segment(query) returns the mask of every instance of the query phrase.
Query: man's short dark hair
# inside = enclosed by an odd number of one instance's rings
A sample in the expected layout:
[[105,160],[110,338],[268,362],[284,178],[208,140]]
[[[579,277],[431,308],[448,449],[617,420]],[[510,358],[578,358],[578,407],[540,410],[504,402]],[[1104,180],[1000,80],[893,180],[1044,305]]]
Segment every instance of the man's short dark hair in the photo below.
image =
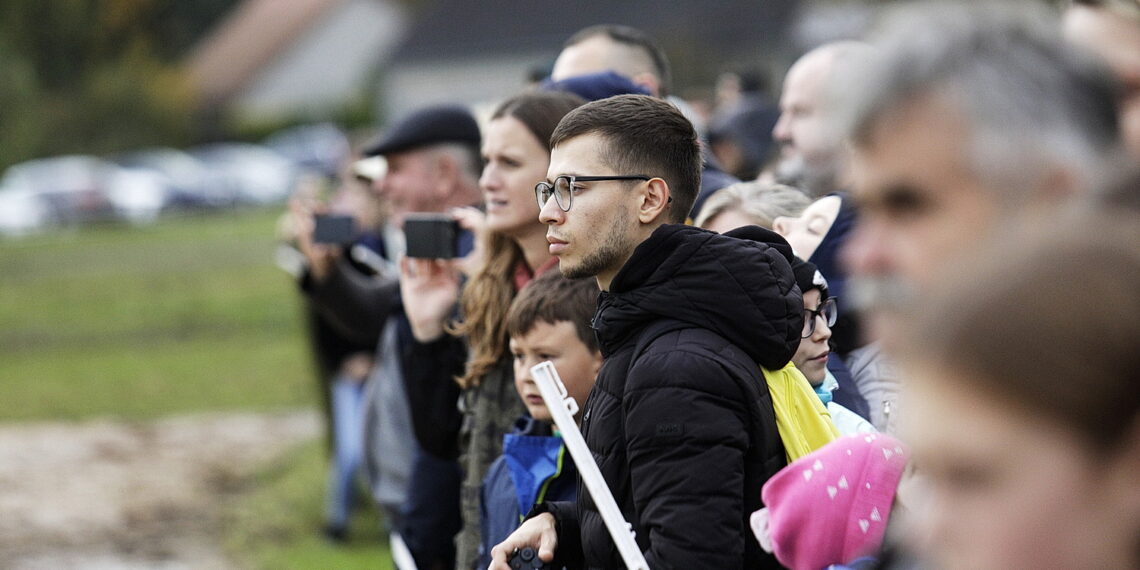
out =
[[567,321],[574,324],[578,338],[594,353],[600,350],[597,340],[591,325],[599,293],[597,281],[590,277],[572,279],[563,277],[557,270],[551,270],[534,279],[523,288],[511,304],[507,317],[507,332],[510,337],[518,337],[528,334],[540,321],[553,325],[561,321]]
[[588,134],[598,134],[605,140],[603,148],[599,149],[601,161],[619,175],[643,175],[662,178],[667,182],[673,202],[669,214],[669,220],[674,223],[684,223],[700,188],[702,161],[699,139],[691,123],[674,105],[664,100],[642,95],[621,95],[588,103],[568,113],[561,121],[551,137],[551,148],[569,139]]
[[573,35],[564,43],[563,48],[575,45],[596,36],[604,36],[615,42],[641,50],[652,60],[659,81],[658,90],[661,97],[668,95],[671,84],[671,74],[669,61],[665,53],[651,37],[639,29],[624,25],[610,24],[601,24],[584,28]]

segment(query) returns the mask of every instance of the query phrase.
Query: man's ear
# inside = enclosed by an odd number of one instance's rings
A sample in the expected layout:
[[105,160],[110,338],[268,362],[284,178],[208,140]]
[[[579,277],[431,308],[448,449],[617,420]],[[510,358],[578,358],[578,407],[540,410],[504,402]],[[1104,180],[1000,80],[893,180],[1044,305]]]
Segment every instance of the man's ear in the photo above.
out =
[[657,76],[650,72],[646,71],[637,74],[630,78],[631,82],[648,90],[650,95],[654,97],[660,97],[660,82]]
[[641,199],[637,212],[640,223],[647,224],[664,220],[668,222],[670,201],[670,190],[667,183],[662,178],[653,178],[647,181],[641,194]]

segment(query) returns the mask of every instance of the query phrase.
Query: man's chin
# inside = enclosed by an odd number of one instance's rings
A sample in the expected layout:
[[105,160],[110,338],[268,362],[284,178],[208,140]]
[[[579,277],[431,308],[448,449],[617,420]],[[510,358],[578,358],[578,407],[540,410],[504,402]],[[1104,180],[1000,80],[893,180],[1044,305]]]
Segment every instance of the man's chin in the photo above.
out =
[[793,156],[779,161],[774,170],[774,178],[779,183],[795,187],[799,186],[803,180],[805,175],[804,162],[798,156]]
[[565,278],[572,279],[580,278],[590,276],[581,274],[580,266],[561,257],[559,257],[558,267],[560,272]]

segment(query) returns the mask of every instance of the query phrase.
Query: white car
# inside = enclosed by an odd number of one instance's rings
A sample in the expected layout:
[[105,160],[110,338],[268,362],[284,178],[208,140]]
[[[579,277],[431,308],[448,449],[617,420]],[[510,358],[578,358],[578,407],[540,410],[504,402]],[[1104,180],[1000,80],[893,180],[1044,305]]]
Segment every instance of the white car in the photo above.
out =
[[120,219],[135,223],[149,222],[155,219],[167,200],[167,190],[159,178],[149,173],[127,170],[95,157],[82,155],[72,155],[33,160],[10,167],[0,179],[0,216],[4,220],[3,227],[12,229],[9,233],[25,233],[50,225],[68,225]]
[[21,236],[31,234],[41,230],[50,223],[51,217],[50,209],[45,201],[29,189],[21,187],[0,187],[0,235],[15,236]]

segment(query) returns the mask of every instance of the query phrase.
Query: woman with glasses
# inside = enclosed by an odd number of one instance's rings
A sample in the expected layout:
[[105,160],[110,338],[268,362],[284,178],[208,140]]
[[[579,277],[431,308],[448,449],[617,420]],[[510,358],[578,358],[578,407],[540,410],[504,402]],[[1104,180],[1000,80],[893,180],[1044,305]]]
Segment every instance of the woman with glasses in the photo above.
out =
[[[524,410],[515,388],[505,322],[508,309],[517,292],[531,279],[557,265],[557,259],[550,255],[534,192],[535,182],[546,177],[550,154],[549,137],[563,116],[585,101],[575,95],[557,92],[536,92],[519,95],[500,104],[484,130],[482,154],[486,163],[480,181],[486,213],[469,210],[455,212],[458,222],[478,235],[476,251],[456,265],[444,260],[406,259],[402,265],[401,284],[402,299],[417,340],[453,347],[446,351],[416,356],[466,364],[456,379],[461,388],[458,451],[464,477],[461,493],[462,527],[457,542],[457,568],[471,568],[478,554],[480,514],[479,487],[491,462],[502,453],[502,438]],[[446,438],[446,421],[427,426],[418,421],[417,437],[429,430]],[[423,386],[437,385],[438,379],[424,379]],[[460,317],[453,319],[453,310],[458,299]],[[460,286],[460,267],[469,279]],[[445,332],[452,336],[451,342],[441,336]],[[454,342],[454,337],[461,337],[465,342]]]
[[814,264],[795,258],[793,268],[797,283],[803,295],[804,321],[801,341],[792,361],[808,381],[830,413],[833,421],[841,434],[872,432],[877,431],[868,421],[844,405],[859,397],[847,374],[844,378],[845,385],[833,374],[828,365],[831,358],[830,340],[832,335],[831,327],[836,323],[838,312],[838,298],[829,296],[828,284]]

